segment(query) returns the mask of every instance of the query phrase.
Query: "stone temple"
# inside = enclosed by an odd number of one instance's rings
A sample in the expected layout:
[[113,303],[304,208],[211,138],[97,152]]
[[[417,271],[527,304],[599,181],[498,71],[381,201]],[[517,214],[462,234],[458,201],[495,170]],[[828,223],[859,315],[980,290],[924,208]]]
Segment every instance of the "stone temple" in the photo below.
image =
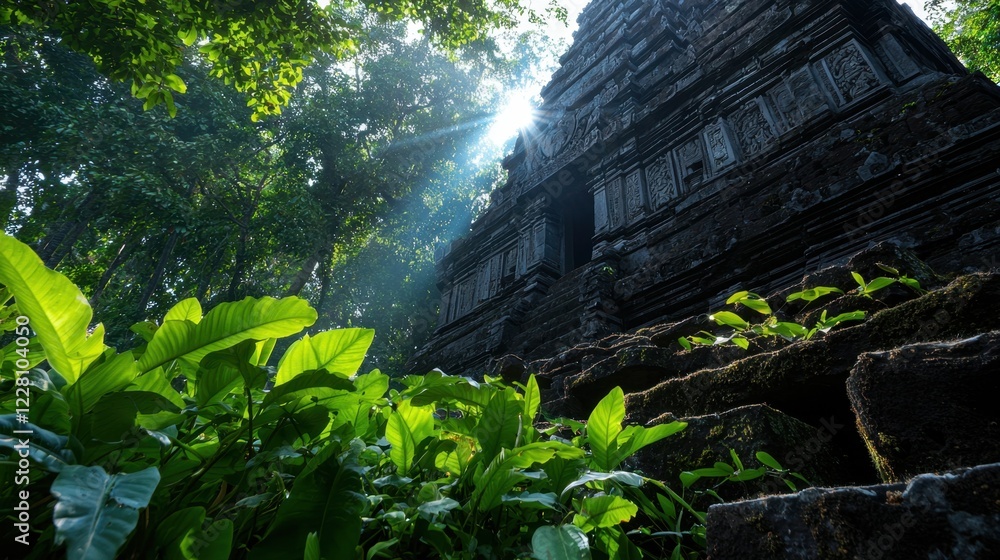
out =
[[410,363],[414,372],[437,367],[451,373],[483,373],[496,357],[512,353],[528,360],[552,356],[579,343],[721,308],[727,295],[741,289],[767,294],[884,240],[910,250],[934,268],[957,272],[995,267],[1000,232],[1000,90],[981,74],[970,74],[921,20],[894,0],[595,0],[582,12],[574,42],[543,92],[540,123],[522,135],[504,164],[510,176],[468,234],[439,251],[440,320],[433,339]]

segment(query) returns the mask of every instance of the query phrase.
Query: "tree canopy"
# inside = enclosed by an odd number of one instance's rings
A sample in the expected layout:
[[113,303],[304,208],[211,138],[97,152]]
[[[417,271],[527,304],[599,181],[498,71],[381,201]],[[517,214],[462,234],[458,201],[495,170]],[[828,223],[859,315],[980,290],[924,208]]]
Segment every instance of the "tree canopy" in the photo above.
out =
[[[145,101],[146,109],[165,103],[172,115],[176,113],[174,93],[184,93],[188,86],[177,71],[192,50],[208,75],[221,80],[248,94],[247,103],[254,108],[252,118],[277,114],[289,101],[293,87],[303,79],[303,70],[321,54],[340,58],[356,49],[366,30],[356,16],[359,8],[378,15],[384,22],[407,20],[420,23],[426,36],[437,45],[452,49],[484,39],[488,30],[514,27],[519,19],[542,17],[536,11],[523,7],[520,0],[466,0],[456,3],[446,0],[336,0],[332,2],[311,0],[91,0],[82,2],[1,0],[0,5],[0,25],[30,25],[58,35],[65,45],[92,58],[99,71],[113,80],[130,83],[132,94]],[[553,3],[548,12],[565,19],[565,11]]]
[[950,47],[970,69],[981,71],[996,82],[1000,82],[1000,0],[930,0],[925,4],[936,32],[943,37]]
[[212,69],[190,50],[173,72],[187,85],[186,95],[176,97],[177,116],[169,119],[163,110],[144,111],[127,86],[108,80],[88,57],[68,48],[58,35],[24,26],[0,28],[0,215],[5,229],[33,247],[48,266],[55,267],[80,285],[99,313],[114,318],[107,323],[109,340],[117,343],[135,336],[129,326],[161,312],[178,297],[196,297],[206,309],[248,296],[301,295],[321,311],[318,327],[375,327],[380,334],[375,346],[385,365],[398,365],[434,327],[436,296],[433,284],[433,247],[469,225],[475,202],[497,182],[499,147],[473,163],[499,100],[499,84],[513,84],[530,48],[519,48],[513,59],[485,43],[457,59],[399,23],[361,11],[355,23],[367,39],[342,58],[322,53],[305,69],[283,114],[253,124],[252,92],[242,93],[211,75]]

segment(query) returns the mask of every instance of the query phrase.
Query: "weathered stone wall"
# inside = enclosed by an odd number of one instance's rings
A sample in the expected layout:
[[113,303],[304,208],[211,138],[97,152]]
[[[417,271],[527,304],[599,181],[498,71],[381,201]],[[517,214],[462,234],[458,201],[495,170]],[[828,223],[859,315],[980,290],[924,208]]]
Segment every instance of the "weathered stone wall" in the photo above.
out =
[[887,238],[913,250],[933,266],[949,270],[993,267],[1000,234],[1000,179],[996,164],[1000,147],[1000,90],[981,75],[969,75],[923,23],[893,0],[855,1],[670,1],[595,2],[583,11],[575,42],[543,93],[542,122],[522,135],[506,164],[510,178],[468,236],[439,252],[441,314],[434,340],[412,360],[413,371],[439,367],[451,373],[481,373],[491,358],[512,352],[527,358],[551,356],[576,343],[668,320],[675,320],[719,307],[720,299],[742,287],[766,294]]

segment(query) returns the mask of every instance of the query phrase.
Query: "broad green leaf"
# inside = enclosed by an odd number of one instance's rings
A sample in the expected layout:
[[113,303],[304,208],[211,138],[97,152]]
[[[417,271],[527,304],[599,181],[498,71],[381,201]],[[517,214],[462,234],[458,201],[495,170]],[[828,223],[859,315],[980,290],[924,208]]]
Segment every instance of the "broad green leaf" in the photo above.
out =
[[279,362],[276,385],[280,385],[289,381],[304,371],[321,369],[348,378],[355,374],[363,362],[374,337],[374,329],[342,329],[322,332],[313,337],[307,334],[290,346]]
[[18,454],[22,449],[26,449],[33,461],[49,472],[59,472],[68,466],[77,462],[75,455],[68,447],[69,443],[69,437],[58,435],[33,424],[20,422],[15,414],[0,415],[0,448],[5,448],[11,450],[13,454]]
[[386,438],[391,445],[389,456],[398,469],[400,474],[406,474],[410,469],[415,459],[416,448],[422,440],[434,434],[433,413],[431,407],[421,407],[413,406],[407,399],[397,403],[397,408],[389,418],[386,427]]
[[747,291],[741,291],[733,294],[727,299],[726,304],[731,305],[745,298],[751,294]]
[[52,484],[50,490],[55,499],[52,521],[56,531],[55,544],[67,543],[67,559],[72,560],[101,560],[113,558],[135,528],[139,518],[139,511],[149,505],[149,501],[160,480],[160,474],[156,468],[152,467],[133,473],[108,475],[102,467],[65,466]]
[[450,439],[456,443],[455,448],[447,451],[440,452],[435,459],[435,467],[451,475],[456,476],[463,474],[468,466],[475,453],[476,444],[474,439],[461,436],[452,436]]
[[864,290],[867,284],[863,278],[859,273],[851,271],[851,274],[854,280],[858,283],[861,290]]
[[784,470],[780,463],[776,460],[769,454],[762,451],[756,452],[756,458],[763,464],[771,468],[779,471]]
[[[63,395],[58,389],[56,384],[47,371],[38,368],[29,370],[27,374],[21,376],[19,384],[27,382],[31,392],[30,420],[32,424],[57,434],[69,434],[72,430],[69,405]],[[4,412],[15,412],[18,404],[15,399],[6,403]]]
[[562,491],[563,496],[572,489],[583,486],[591,482],[604,481],[608,480],[635,487],[641,486],[644,481],[643,477],[637,474],[625,471],[599,472],[589,471],[566,486]]
[[480,408],[484,408],[489,404],[491,397],[496,392],[493,387],[474,384],[463,378],[455,378],[456,382],[448,384],[428,384],[417,387],[413,391],[411,401],[416,405],[421,406],[439,403],[443,401],[453,401]]
[[560,458],[573,460],[584,458],[583,450],[557,442],[537,442],[510,450],[502,450],[476,479],[473,494],[473,501],[480,511],[487,511],[502,504],[502,496],[511,490],[518,483],[529,478],[523,470],[539,463],[543,469],[551,459]]
[[187,86],[181,78],[175,74],[169,74],[164,76],[163,83],[165,86],[174,91],[182,94],[186,92]]
[[502,497],[502,504],[512,504],[525,509],[555,509],[558,507],[557,494],[550,492],[545,493],[529,492],[526,491],[516,495],[508,494]]
[[517,445],[517,437],[522,428],[521,418],[523,411],[521,404],[512,389],[507,389],[493,395],[483,412],[476,430],[476,434],[480,444],[484,461],[489,461],[498,455],[501,449],[511,449]]
[[543,526],[536,529],[531,539],[532,557],[538,560],[592,560],[590,547],[586,534],[574,525],[561,525],[559,526]]
[[562,496],[566,487],[579,479],[580,475],[586,470],[586,465],[585,461],[579,460],[566,459],[559,457],[555,457],[543,464],[542,468],[547,475],[548,487],[551,490]]
[[100,324],[88,335],[88,330],[92,317],[92,309],[80,290],[66,277],[45,267],[40,258],[26,245],[6,234],[0,232],[0,282],[14,294],[20,314],[29,318],[31,329],[35,332],[50,365],[71,385],[104,351],[104,327]]
[[163,324],[156,332],[139,362],[140,372],[146,372],[161,366],[166,366],[178,359],[191,370],[196,370],[199,363],[207,354],[234,346],[245,340],[262,340],[293,335],[315,322],[317,315],[305,300],[293,297],[278,300],[268,297],[257,299],[249,297],[241,301],[222,303],[213,309],[197,324],[190,321],[170,321]]
[[622,423],[625,417],[624,394],[620,387],[615,387],[610,393],[599,402],[589,417],[587,424],[587,433],[593,456],[594,463],[600,470],[611,470],[615,467],[613,463],[618,452],[618,435],[622,430]]
[[206,528],[192,531],[186,535],[181,545],[181,550],[186,560],[228,560],[231,556],[233,542],[234,526],[232,521],[228,519],[217,519]]
[[318,534],[314,532],[310,532],[307,536],[303,560],[321,560],[320,543]]
[[157,546],[164,560],[186,560],[181,551],[181,544],[185,536],[192,531],[201,529],[206,516],[206,510],[202,507],[189,507],[177,511],[167,517],[159,524],[155,533]]
[[748,297],[740,300],[739,303],[761,314],[766,315],[772,314],[772,311],[768,303],[763,299],[757,297]]
[[437,500],[426,502],[418,506],[418,513],[423,517],[429,521],[433,521],[437,517],[442,516],[453,510],[461,507],[461,504],[455,500],[450,498],[442,498]]
[[726,326],[730,326],[740,330],[746,330],[749,326],[749,324],[735,313],[722,311],[721,312],[717,312],[710,316],[710,319],[715,321],[719,325]]
[[580,527],[585,533],[597,528],[616,526],[633,518],[638,511],[638,505],[620,496],[606,495],[594,497],[583,498],[581,512],[574,519],[574,524]]
[[362,482],[358,466],[351,464],[341,464],[336,454],[332,454],[314,469],[296,478],[289,497],[280,506],[270,530],[262,542],[251,550],[249,560],[286,560],[290,558],[303,558],[308,534],[314,532],[322,536],[320,540],[320,556],[328,560],[356,560],[355,551],[361,535],[362,516],[367,500],[362,493]]
[[864,293],[869,294],[889,286],[896,283],[898,281],[896,279],[885,277],[879,277],[874,279],[869,283],[865,286]]
[[200,322],[203,316],[203,310],[197,298],[188,298],[179,302],[170,309],[164,316],[163,322],[176,320],[181,321],[190,321],[196,324]]
[[274,405],[283,405],[301,399],[310,399],[318,403],[324,400],[345,395],[355,390],[355,385],[349,381],[337,375],[321,371],[313,371],[299,376],[289,382],[273,388],[265,397],[262,404],[262,409]]
[[70,406],[73,416],[74,422],[78,423],[85,413],[89,412],[103,396],[123,389],[132,383],[138,373],[135,360],[131,352],[109,357],[102,363],[93,365],[79,377],[76,383],[64,388],[66,399]]
[[540,389],[533,373],[529,378],[525,390],[523,406],[524,410],[524,416],[523,420],[526,427],[533,427],[534,420],[538,413],[541,403]]

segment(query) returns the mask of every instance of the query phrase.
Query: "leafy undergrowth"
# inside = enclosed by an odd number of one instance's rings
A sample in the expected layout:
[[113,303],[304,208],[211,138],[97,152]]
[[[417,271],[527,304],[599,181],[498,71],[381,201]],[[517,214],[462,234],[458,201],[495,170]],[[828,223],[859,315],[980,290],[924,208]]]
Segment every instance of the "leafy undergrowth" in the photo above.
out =
[[738,459],[682,476],[679,493],[660,482],[618,468],[631,454],[686,427],[679,422],[652,427],[624,426],[624,395],[618,387],[600,402],[585,424],[562,418],[539,422],[540,394],[534,378],[514,388],[489,377],[484,383],[434,372],[395,380],[378,371],[356,374],[375,335],[371,330],[345,329],[306,335],[291,344],[274,366],[267,366],[278,339],[296,335],[316,321],[316,313],[304,300],[262,298],[222,304],[205,314],[195,299],[182,300],[158,323],[140,323],[133,328],[144,342],[123,352],[104,346],[101,326],[88,332],[93,314],[76,285],[46,267],[28,247],[5,235],[0,238],[0,318],[5,336],[0,377],[0,474],[5,482],[0,493],[5,509],[5,540],[17,555],[30,558],[109,559],[113,558],[222,559],[529,558],[699,558],[705,545],[704,512],[691,505],[716,496],[711,489],[695,490],[700,480],[735,481],[790,474],[765,453],[757,454],[762,467],[749,470]]

